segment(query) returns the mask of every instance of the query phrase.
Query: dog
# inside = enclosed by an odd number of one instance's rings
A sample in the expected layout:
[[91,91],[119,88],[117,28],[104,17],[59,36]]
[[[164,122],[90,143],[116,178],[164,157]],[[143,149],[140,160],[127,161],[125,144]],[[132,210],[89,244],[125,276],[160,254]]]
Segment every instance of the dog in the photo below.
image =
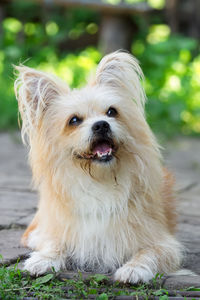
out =
[[106,56],[99,62],[95,76],[83,88],[70,90],[68,86],[58,78],[43,72],[21,65],[16,68],[18,76],[15,83],[15,90],[22,122],[22,139],[29,147],[29,159],[33,175],[33,181],[39,192],[40,199],[35,217],[25,232],[22,238],[23,245],[33,250],[23,267],[32,274],[39,275],[52,269],[58,271],[65,268],[69,269],[102,273],[114,273],[114,280],[131,283],[148,282],[158,273],[170,273],[176,271],[179,267],[183,256],[181,244],[175,239],[174,234],[176,222],[175,201],[173,189],[173,177],[163,165],[159,146],[145,119],[144,107],[146,98],[141,82],[143,74],[138,62],[132,55],[119,50]]

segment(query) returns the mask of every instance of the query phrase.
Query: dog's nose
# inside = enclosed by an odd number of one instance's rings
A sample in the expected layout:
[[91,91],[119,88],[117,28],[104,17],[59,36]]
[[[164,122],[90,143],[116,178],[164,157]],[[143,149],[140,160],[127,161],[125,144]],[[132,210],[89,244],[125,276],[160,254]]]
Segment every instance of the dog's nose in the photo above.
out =
[[98,134],[104,134],[109,132],[110,130],[110,126],[108,122],[104,121],[99,121],[95,123],[94,123],[92,127],[92,129],[93,133]]

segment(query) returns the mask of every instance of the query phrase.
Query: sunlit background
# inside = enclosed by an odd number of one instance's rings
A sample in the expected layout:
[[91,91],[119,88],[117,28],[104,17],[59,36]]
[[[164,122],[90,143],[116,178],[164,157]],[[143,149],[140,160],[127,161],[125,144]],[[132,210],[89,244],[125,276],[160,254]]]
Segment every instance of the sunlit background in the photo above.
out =
[[[13,69],[13,64],[23,63],[32,67],[56,74],[62,78],[72,87],[79,87],[83,85],[90,73],[96,66],[103,54],[99,49],[99,36],[102,29],[102,12],[88,7],[65,7],[59,4],[52,6],[39,3],[35,1],[3,1],[0,5],[0,14],[2,26],[0,30],[0,130],[12,130],[17,128],[17,104],[14,96],[13,85],[14,80]],[[148,98],[147,109],[147,117],[151,126],[158,136],[170,137],[181,134],[190,135],[198,135],[200,131],[200,57],[198,36],[184,29],[184,24],[175,30],[170,25],[166,16],[166,0],[131,1],[110,0],[104,1],[115,6],[122,4],[134,5],[138,2],[145,2],[150,7],[151,11],[148,16],[140,14],[130,16],[134,26],[134,31],[131,37],[131,44],[130,51],[139,59],[146,78],[144,84]],[[192,6],[194,1],[183,0],[179,6],[186,5]],[[181,15],[181,10],[177,13]]]

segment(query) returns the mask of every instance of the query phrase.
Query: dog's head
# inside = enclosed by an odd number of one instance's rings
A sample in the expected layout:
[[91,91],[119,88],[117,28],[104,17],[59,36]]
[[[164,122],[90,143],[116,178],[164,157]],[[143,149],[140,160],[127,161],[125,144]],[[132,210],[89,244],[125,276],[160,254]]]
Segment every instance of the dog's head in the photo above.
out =
[[81,89],[70,90],[68,86],[62,82],[57,78],[42,72],[22,66],[16,68],[19,72],[19,76],[16,82],[16,94],[19,101],[19,108],[23,122],[22,133],[28,136],[30,145],[32,149],[32,154],[37,156],[37,161],[41,160],[47,162],[54,161],[54,167],[59,168],[59,165],[69,165],[69,162],[82,167],[87,166],[94,168],[112,168],[117,165],[119,161],[128,161],[133,154],[141,156],[144,148],[152,142],[152,137],[144,116],[144,111],[145,95],[142,87],[140,81],[143,75],[136,59],[132,56],[123,52],[116,52],[104,57],[99,64],[94,80]]

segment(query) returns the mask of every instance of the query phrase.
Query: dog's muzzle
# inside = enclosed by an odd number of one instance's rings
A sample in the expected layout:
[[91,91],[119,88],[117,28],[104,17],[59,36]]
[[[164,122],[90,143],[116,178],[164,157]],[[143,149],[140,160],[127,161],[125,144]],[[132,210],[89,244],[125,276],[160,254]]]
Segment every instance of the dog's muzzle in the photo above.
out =
[[93,159],[98,161],[101,162],[107,162],[111,160],[113,158],[114,144],[113,140],[111,136],[111,129],[109,123],[105,121],[99,121],[95,123],[92,125],[93,139],[91,146],[91,151],[93,155]]
[[90,160],[99,162],[103,163],[111,161],[114,157],[115,151],[116,153],[117,148],[112,137],[112,134],[111,129],[109,123],[105,121],[99,121],[94,123],[91,129],[92,129],[92,138],[91,140],[89,153],[85,153],[77,155],[78,158]]

